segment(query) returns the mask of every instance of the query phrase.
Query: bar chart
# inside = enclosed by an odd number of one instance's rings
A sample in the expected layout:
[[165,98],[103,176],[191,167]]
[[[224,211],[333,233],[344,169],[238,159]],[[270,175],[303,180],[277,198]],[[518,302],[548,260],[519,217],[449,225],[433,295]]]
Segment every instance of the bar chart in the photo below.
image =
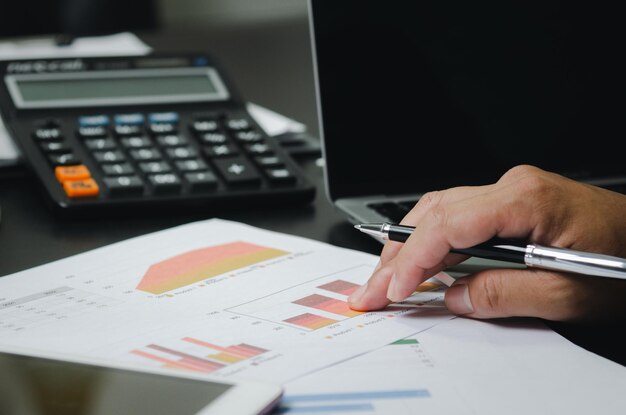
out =
[[267,260],[289,254],[289,252],[246,242],[239,241],[231,243],[193,250],[167,259],[152,265],[145,274],[136,288],[141,291],[153,294],[160,294],[180,288],[239,269],[255,265]]
[[153,362],[165,368],[184,370],[202,373],[211,373],[226,367],[262,355],[270,350],[243,343],[223,346],[192,337],[184,337],[173,341],[169,341],[167,345],[156,344],[152,343],[140,348],[134,349],[130,353]]
[[281,324],[285,324],[291,327],[307,331],[317,330],[365,314],[362,312],[351,309],[347,301],[348,296],[358,288],[366,276],[371,274],[371,266],[357,266],[346,270],[319,278],[297,286],[288,288],[269,296],[244,304],[230,308],[227,311]]

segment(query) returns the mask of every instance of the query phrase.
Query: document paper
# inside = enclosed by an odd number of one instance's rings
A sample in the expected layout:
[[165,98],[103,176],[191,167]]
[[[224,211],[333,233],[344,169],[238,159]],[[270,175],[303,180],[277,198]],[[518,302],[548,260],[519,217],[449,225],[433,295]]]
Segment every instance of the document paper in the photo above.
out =
[[509,415],[548,414],[587,415],[599,411],[604,415],[625,413],[626,403],[626,367],[587,351],[564,338],[536,319],[515,319],[484,321],[465,318],[455,318],[371,352],[287,383],[278,413],[285,415],[298,413],[372,415],[454,414]]
[[0,350],[21,352],[32,351],[52,357],[72,356],[108,361],[134,368],[145,367],[187,371],[209,375],[282,383],[378,348],[453,318],[443,304],[443,286],[428,281],[407,301],[377,312],[360,312],[350,309],[346,301],[349,294],[369,278],[377,261],[377,256],[299,237],[264,230],[239,223],[212,219],[181,226],[135,238],[0,278]]

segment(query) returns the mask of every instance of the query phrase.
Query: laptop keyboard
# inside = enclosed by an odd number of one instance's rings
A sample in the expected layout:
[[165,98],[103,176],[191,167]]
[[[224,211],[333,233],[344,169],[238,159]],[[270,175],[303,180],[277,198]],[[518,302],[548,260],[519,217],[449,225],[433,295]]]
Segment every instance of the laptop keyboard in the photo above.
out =
[[417,199],[413,201],[389,202],[372,203],[367,206],[372,209],[381,215],[387,218],[390,222],[395,223],[399,223],[404,217],[413,207],[417,203]]

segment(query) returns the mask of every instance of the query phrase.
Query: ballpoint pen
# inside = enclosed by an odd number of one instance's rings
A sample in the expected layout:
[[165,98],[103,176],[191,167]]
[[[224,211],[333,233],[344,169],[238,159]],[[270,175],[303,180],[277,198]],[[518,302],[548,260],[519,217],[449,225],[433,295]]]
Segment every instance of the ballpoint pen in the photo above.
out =
[[[519,263],[532,267],[603,277],[626,279],[626,259],[612,256],[553,247],[548,247],[535,244],[526,244],[518,241],[494,238],[483,243],[468,248],[458,249],[451,249],[450,252],[481,258]],[[356,229],[375,237],[400,242],[405,242],[414,230],[415,227],[385,223],[368,223],[355,225]]]

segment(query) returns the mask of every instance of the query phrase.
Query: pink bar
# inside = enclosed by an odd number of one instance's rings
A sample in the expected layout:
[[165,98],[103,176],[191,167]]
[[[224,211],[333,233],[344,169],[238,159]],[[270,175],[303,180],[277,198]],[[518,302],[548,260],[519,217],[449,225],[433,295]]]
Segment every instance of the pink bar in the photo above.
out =
[[133,350],[131,353],[150,359],[166,364],[171,365],[178,368],[187,370],[200,371],[196,366],[186,364],[182,362],[177,361],[160,357],[149,353],[138,350]]
[[171,349],[156,345],[152,344],[147,347],[167,353],[184,358],[182,359],[188,362],[194,361],[196,365],[201,366],[206,366],[211,369],[213,369],[215,365],[220,366],[218,367],[223,367],[224,365],[215,362],[207,361],[192,355]]
[[182,340],[198,345],[209,348],[215,350],[233,354],[238,355],[236,356],[246,358],[251,357],[249,353],[245,353],[241,351],[237,352],[225,347],[220,346],[216,345],[193,338],[189,337],[182,338]]

